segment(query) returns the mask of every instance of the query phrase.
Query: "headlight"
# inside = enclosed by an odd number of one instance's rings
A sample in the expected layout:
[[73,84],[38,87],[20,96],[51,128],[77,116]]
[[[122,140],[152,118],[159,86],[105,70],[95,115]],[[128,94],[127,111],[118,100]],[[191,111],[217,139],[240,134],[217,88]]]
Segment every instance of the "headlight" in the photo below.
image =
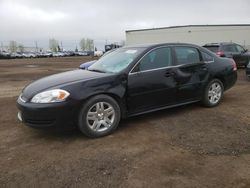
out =
[[250,67],[250,60],[247,66],[249,69]]
[[59,89],[54,89],[52,90],[46,91],[39,93],[32,98],[31,102],[34,103],[52,103],[65,101],[70,94],[67,91]]

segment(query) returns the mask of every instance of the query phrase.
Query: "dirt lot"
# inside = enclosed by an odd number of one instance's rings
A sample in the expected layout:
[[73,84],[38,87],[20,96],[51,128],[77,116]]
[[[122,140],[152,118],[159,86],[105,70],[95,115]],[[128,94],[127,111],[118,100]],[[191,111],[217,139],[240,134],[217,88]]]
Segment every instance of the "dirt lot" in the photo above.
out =
[[22,88],[33,80],[43,76],[76,68],[83,62],[90,60],[90,58],[68,58],[37,59],[23,60],[0,60],[0,168],[0,187],[181,187],[250,187],[250,81],[246,78],[244,70],[238,70],[239,77],[236,85],[230,90],[226,92],[222,104],[215,108],[204,108],[197,104],[190,105],[140,116],[122,121],[120,126],[114,134],[100,139],[89,139],[84,136],[75,128],[56,130],[36,130],[20,124],[16,118],[17,110],[15,106],[16,99]]

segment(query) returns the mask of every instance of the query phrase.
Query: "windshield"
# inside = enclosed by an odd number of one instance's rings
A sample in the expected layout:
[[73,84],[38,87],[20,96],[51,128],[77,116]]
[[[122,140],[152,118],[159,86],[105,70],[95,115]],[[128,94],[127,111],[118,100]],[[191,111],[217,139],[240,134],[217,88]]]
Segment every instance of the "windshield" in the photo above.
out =
[[105,55],[88,68],[88,70],[93,71],[108,73],[117,73],[123,70],[128,67],[129,64],[144,50],[146,49],[144,48],[120,48],[106,55]]

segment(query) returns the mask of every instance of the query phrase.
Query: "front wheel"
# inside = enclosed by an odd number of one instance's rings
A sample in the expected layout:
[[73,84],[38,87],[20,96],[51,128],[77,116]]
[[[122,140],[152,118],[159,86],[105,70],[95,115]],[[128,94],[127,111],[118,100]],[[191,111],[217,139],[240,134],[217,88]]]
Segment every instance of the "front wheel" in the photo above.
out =
[[89,99],[83,106],[81,111],[79,115],[78,126],[81,132],[85,134],[86,136],[94,138],[105,136],[113,132],[117,127],[119,123],[120,119],[120,108],[116,101],[112,98],[106,95],[99,95]]
[[215,79],[211,81],[207,86],[204,93],[203,99],[202,101],[205,106],[209,107],[213,107],[218,105],[221,101],[223,97],[223,95],[224,89],[223,84],[220,80],[216,79]]

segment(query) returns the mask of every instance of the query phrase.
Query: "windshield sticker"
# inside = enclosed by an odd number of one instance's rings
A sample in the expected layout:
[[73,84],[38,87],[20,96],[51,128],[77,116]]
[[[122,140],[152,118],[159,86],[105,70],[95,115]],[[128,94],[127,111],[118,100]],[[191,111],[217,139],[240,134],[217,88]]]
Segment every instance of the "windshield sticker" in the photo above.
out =
[[132,54],[134,54],[138,51],[136,50],[127,50],[125,53]]

